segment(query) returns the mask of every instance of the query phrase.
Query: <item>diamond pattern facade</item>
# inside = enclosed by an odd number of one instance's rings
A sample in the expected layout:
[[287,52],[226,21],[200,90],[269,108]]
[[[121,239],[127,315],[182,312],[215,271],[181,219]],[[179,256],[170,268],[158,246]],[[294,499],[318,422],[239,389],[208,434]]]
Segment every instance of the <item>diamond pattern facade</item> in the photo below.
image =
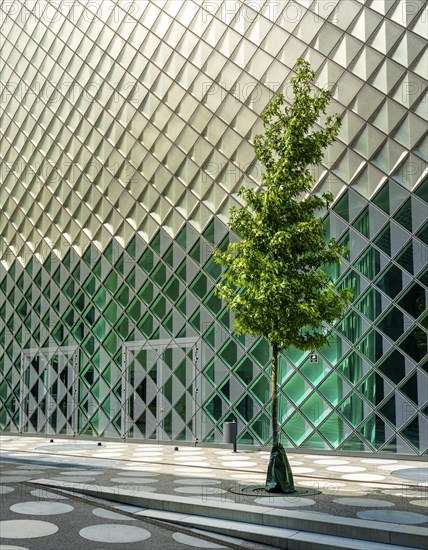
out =
[[263,339],[237,338],[231,331],[233,319],[212,291],[221,272],[212,259],[213,246],[225,246],[230,236],[225,225],[230,207],[238,204],[237,191],[241,184],[258,186],[261,174],[250,141],[262,130],[259,115],[276,90],[287,90],[297,56],[311,61],[319,85],[332,89],[331,111],[344,115],[340,139],[328,150],[323,165],[315,170],[315,192],[332,191],[338,199],[325,217],[326,232],[350,248],[350,255],[332,275],[340,285],[353,287],[355,298],[346,316],[335,324],[332,344],[318,351],[318,363],[311,363],[309,355],[292,349],[281,357],[280,417],[284,445],[312,449],[421,454],[427,451],[427,249],[428,241],[427,118],[427,12],[423,0],[271,1],[79,1],[17,0],[1,4],[0,173],[0,430],[16,432],[78,434],[110,437],[221,442],[223,422],[237,420],[240,442],[259,445],[270,442],[269,347]]

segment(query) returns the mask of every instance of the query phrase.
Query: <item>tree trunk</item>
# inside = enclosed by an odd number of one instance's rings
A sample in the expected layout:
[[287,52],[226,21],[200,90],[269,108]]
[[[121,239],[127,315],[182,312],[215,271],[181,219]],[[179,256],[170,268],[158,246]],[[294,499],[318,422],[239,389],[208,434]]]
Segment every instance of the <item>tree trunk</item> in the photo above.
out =
[[266,483],[265,487],[268,492],[291,493],[295,492],[293,477],[291,469],[284,448],[279,442],[278,404],[278,361],[279,349],[277,344],[273,343],[272,364],[272,374],[271,378],[272,386],[272,424],[273,444],[267,472]]
[[278,357],[278,347],[274,342],[273,346],[272,363],[272,374],[271,378],[272,388],[272,423],[273,445],[276,445],[278,442],[278,388],[277,379]]

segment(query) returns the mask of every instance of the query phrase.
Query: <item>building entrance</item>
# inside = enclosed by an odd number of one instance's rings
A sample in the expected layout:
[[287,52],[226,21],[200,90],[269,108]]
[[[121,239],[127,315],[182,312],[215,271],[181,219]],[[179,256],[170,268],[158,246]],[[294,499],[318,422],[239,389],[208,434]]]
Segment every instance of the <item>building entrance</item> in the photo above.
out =
[[43,433],[47,435],[61,434],[76,435],[77,416],[78,367],[79,355],[78,349],[74,347],[53,347],[22,350],[21,358],[21,374],[19,412],[19,428],[21,433]]
[[179,338],[170,340],[155,340],[144,342],[126,342],[123,346],[123,370],[122,391],[123,395],[122,424],[122,438],[128,438],[162,441],[195,441],[200,439],[201,430],[200,375],[199,353],[197,339],[189,338]]

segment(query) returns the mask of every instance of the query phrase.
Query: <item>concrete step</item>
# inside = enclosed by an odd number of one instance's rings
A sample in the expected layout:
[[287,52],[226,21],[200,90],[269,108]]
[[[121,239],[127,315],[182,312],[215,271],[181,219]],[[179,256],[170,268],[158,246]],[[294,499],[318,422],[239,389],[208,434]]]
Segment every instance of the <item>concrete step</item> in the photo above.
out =
[[[282,533],[286,541],[300,544],[299,538],[303,537],[303,546],[276,546],[283,548],[307,550],[310,540],[314,544],[318,542],[317,550],[331,548],[331,540],[329,545],[321,546],[321,536],[347,541],[348,546],[337,546],[337,548],[366,548],[365,544],[369,542],[378,544],[370,550],[380,550],[382,545],[389,545],[389,550],[394,546],[409,549],[426,549],[428,545],[428,529],[424,527],[410,526],[392,523],[363,520],[338,516],[332,516],[306,511],[296,511],[235,503],[207,501],[203,499],[176,496],[168,494],[150,493],[129,489],[42,479],[30,481],[35,485],[41,485],[62,490],[69,490],[111,501],[138,506],[141,508],[179,514],[183,519],[188,516],[201,516],[200,525],[206,527],[207,518],[213,522],[220,520],[221,526],[226,521],[246,525],[249,531],[243,530],[246,534],[254,532],[255,537],[261,528],[274,529],[270,535]],[[350,541],[357,541],[360,546],[349,546]]]

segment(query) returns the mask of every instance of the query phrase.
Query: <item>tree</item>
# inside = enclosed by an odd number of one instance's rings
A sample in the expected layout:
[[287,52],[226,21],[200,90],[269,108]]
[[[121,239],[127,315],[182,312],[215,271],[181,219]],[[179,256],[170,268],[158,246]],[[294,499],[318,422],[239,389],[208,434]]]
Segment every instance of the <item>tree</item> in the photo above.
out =
[[293,492],[294,488],[292,474],[283,448],[278,439],[278,389],[277,378],[279,354],[291,346],[307,351],[319,348],[328,342],[330,332],[327,326],[343,314],[351,298],[351,291],[347,289],[338,290],[325,270],[326,266],[339,263],[345,251],[334,239],[325,240],[322,217],[316,214],[328,209],[334,198],[329,192],[319,196],[311,193],[315,180],[309,168],[322,162],[324,149],[337,138],[341,122],[339,115],[326,116],[323,126],[318,126],[320,115],[325,115],[330,98],[328,90],[314,88],[314,73],[308,62],[298,58],[296,66],[296,75],[290,80],[295,100],[288,106],[284,94],[278,93],[269,104],[262,115],[265,133],[255,137],[254,146],[256,157],[264,167],[261,188],[254,189],[243,186],[238,193],[244,204],[241,208],[231,208],[229,226],[240,240],[229,244],[226,250],[215,250],[215,261],[225,268],[216,289],[217,295],[227,302],[227,307],[235,313],[234,330],[239,335],[263,336],[272,347],[271,369],[272,387],[272,449],[266,487],[270,491]]

